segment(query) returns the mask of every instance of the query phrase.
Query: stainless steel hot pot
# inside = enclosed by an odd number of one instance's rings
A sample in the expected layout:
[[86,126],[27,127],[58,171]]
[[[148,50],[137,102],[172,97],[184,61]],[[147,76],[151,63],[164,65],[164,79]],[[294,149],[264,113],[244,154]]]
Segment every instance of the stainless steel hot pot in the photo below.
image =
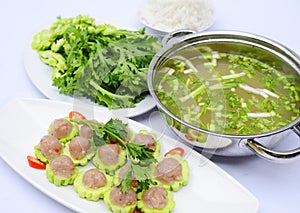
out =
[[[264,37],[243,32],[229,31],[215,31],[198,33],[188,30],[186,31],[177,31],[165,36],[162,41],[164,47],[155,56],[151,62],[148,74],[148,84],[149,90],[156,103],[159,110],[171,129],[186,143],[207,154],[211,154],[223,156],[243,156],[250,155],[254,153],[261,157],[271,160],[279,161],[283,162],[300,157],[300,148],[288,151],[276,151],[272,150],[275,145],[285,140],[286,135],[292,132],[296,133],[296,139],[299,140],[300,132],[300,117],[282,128],[277,129],[271,132],[264,133],[253,135],[246,135],[241,136],[224,134],[205,130],[192,125],[173,115],[160,101],[156,93],[155,86],[156,77],[159,69],[166,60],[175,54],[179,55],[189,49],[192,49],[200,45],[213,46],[214,50],[237,54],[247,54],[249,49],[258,56],[260,56],[260,60],[266,63],[278,62],[281,66],[281,71],[285,74],[292,72],[300,77],[300,57],[291,50],[280,44]],[[205,135],[206,141],[200,143],[188,137],[187,130],[191,130],[199,134]],[[191,50],[188,54],[196,54],[199,52]]]

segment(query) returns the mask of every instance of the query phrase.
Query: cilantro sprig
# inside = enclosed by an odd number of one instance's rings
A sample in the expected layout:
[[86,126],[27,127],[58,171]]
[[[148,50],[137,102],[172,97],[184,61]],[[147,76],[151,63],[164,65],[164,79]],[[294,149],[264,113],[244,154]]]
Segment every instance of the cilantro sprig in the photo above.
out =
[[124,192],[128,191],[130,188],[132,180],[133,175],[137,181],[139,185],[139,189],[142,191],[148,189],[151,181],[148,169],[148,167],[144,167],[136,164],[131,163],[129,168],[124,175],[121,182],[121,190]]
[[150,184],[150,180],[149,167],[138,165],[141,163],[147,165],[157,162],[157,161],[152,154],[153,150],[148,148],[143,144],[127,142],[123,139],[127,134],[126,130],[129,125],[118,119],[111,119],[105,123],[99,123],[92,120],[80,120],[72,119],[72,121],[78,124],[83,124],[89,126],[93,131],[93,139],[89,141],[96,146],[101,146],[111,142],[111,140],[120,142],[122,146],[126,151],[130,166],[128,170],[125,174],[120,185],[123,192],[128,191],[130,187],[133,175],[139,183],[139,189],[143,190],[148,188]]

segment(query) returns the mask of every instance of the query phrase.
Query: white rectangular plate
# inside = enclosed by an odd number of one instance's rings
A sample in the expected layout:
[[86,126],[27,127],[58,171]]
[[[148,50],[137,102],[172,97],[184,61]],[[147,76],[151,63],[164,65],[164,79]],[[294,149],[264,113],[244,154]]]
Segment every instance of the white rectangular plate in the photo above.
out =
[[[77,212],[95,213],[102,212],[110,212],[103,201],[95,202],[88,201],[80,198],[74,190],[72,186],[62,187],[58,187],[48,182],[44,171],[36,170],[28,166],[26,158],[27,155],[34,155],[33,146],[37,144],[42,136],[47,134],[47,129],[49,125],[55,118],[59,118],[67,116],[69,112],[75,108],[73,104],[50,100],[38,99],[16,99],[0,110],[0,115],[2,122],[0,122],[1,135],[0,136],[0,156],[20,175],[34,186],[55,200]],[[177,146],[182,146],[185,150],[184,158],[188,161],[190,169],[190,176],[188,185],[179,191],[174,193],[176,206],[173,212],[178,213],[187,212],[192,210],[196,210],[200,212],[213,213],[227,212],[234,213],[253,213],[258,211],[259,204],[256,198],[245,188],[229,175],[210,161],[198,153],[179,142],[158,132],[154,132],[158,137],[162,148],[161,152],[163,153]],[[109,115],[93,108],[81,108],[83,114],[88,114],[88,118],[95,119],[104,122],[108,121],[113,115]],[[143,129],[153,132],[150,128],[127,118],[122,118],[135,132]]]

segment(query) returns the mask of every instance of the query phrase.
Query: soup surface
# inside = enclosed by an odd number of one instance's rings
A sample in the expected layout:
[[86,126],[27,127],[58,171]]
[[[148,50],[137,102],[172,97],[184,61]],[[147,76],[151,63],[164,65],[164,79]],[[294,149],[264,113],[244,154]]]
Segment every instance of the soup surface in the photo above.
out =
[[247,56],[227,54],[214,51],[208,51],[197,57],[185,58],[181,56],[174,56],[168,59],[160,68],[157,74],[155,85],[157,95],[166,108],[179,118],[193,125],[203,129],[218,132],[225,134],[244,135],[263,133],[277,129],[286,125],[297,118],[300,114],[300,102],[299,98],[300,88],[299,74],[284,74],[270,65]]

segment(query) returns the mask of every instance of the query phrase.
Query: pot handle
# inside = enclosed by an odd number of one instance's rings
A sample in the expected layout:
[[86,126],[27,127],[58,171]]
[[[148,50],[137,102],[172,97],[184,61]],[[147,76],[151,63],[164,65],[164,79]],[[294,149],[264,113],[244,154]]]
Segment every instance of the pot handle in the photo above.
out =
[[187,35],[192,34],[197,32],[193,30],[184,29],[182,30],[177,30],[170,33],[163,37],[162,41],[162,45],[165,46],[170,43],[173,44],[178,42],[178,40],[174,38],[180,38]]
[[[298,158],[300,158],[300,147],[292,150],[286,151],[275,151],[268,148],[259,143],[253,139],[248,139],[245,143],[246,146],[258,156],[276,163],[285,163],[289,162]],[[300,137],[300,125],[296,125],[293,127],[293,131]]]

